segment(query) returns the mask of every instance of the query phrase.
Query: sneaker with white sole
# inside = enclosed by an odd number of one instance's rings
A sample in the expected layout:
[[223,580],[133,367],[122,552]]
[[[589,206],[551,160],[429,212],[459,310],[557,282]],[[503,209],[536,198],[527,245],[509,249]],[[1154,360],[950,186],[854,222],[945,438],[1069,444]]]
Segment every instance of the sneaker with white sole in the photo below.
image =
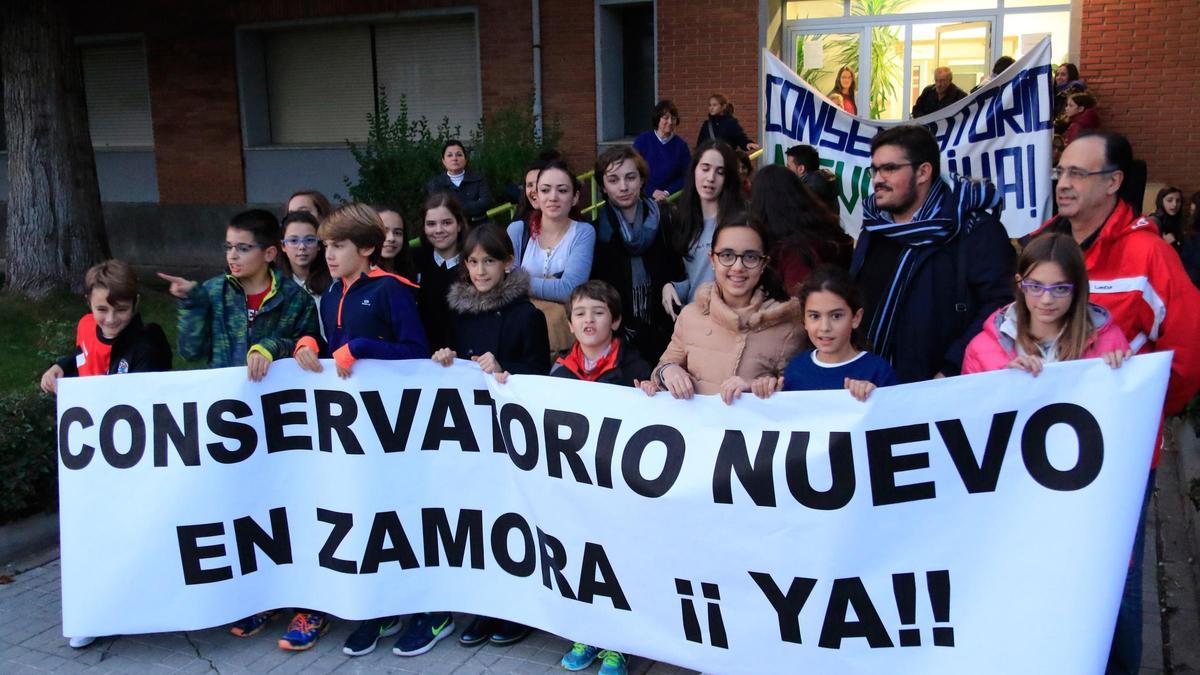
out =
[[393,649],[393,653],[399,656],[416,656],[427,652],[433,648],[438,642],[452,634],[455,628],[452,615],[448,612],[426,613],[414,615],[408,626],[400,635]]
[[383,618],[371,619],[361,622],[345,641],[342,652],[349,656],[362,656],[373,652],[381,638],[393,636],[400,632],[402,626],[398,617],[393,616]]

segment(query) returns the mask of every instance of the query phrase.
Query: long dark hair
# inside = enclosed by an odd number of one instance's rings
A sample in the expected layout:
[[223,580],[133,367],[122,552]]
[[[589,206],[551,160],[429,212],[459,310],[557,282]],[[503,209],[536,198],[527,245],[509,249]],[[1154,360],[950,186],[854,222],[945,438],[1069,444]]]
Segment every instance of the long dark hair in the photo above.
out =
[[426,237],[424,223],[429,211],[444,207],[449,211],[459,225],[457,240],[460,255],[462,253],[464,240],[468,227],[468,223],[461,204],[457,198],[448,192],[439,192],[428,197],[422,206],[419,236],[422,248],[427,248],[432,251],[433,247]]
[[[527,165],[521,175],[521,180],[518,191],[517,207],[514,220],[518,220],[528,223],[529,218],[535,209],[529,201],[526,194],[525,183],[525,177],[531,172],[535,171],[539,174],[546,165],[548,160],[541,158],[537,158]],[[536,177],[535,179],[535,191],[536,189]]]
[[834,80],[834,84],[833,89],[828,93],[835,94],[846,95],[842,92],[841,83],[841,76],[842,72],[849,72],[852,77],[849,95],[853,100],[856,96],[857,84],[857,78],[855,72],[847,66],[843,66],[838,70]]
[[470,230],[463,239],[462,264],[457,265],[460,279],[468,284],[472,284],[468,267],[466,261],[475,248],[482,248],[485,253],[495,259],[502,262],[512,261],[515,257],[512,241],[505,230],[491,223],[485,223]]
[[[331,285],[332,281],[325,257],[323,243],[318,239],[316,255],[309,267],[308,275],[305,281],[305,286],[310,293],[321,295]],[[315,216],[305,211],[296,211],[287,213],[282,220],[281,231],[281,238],[286,238],[289,226],[294,223],[301,223],[310,225],[314,230],[314,235],[319,229],[319,222]],[[295,276],[290,260],[284,249],[284,254],[276,257],[279,262],[279,266],[284,276],[291,278]]]
[[827,260],[845,236],[837,216],[805,186],[795,173],[779,165],[768,165],[759,170],[753,181],[749,209],[750,218],[763,224],[774,240],[777,248],[795,248],[810,269],[818,262],[814,257],[814,252]]
[[[1063,361],[1077,359],[1082,357],[1095,331],[1089,310],[1089,284],[1084,255],[1081,249],[1070,235],[1048,231],[1036,237],[1026,245],[1018,257],[1016,265],[1018,276],[1023,279],[1031,273],[1036,266],[1044,262],[1053,262],[1057,264],[1074,288],[1071,304],[1064,316],[1062,330],[1056,344],[1058,360]],[[1030,329],[1032,319],[1022,289],[1014,282],[1015,310],[1017,321],[1017,339],[1026,353],[1039,354],[1039,349]]]
[[[1158,191],[1155,201],[1156,209],[1153,215],[1158,222],[1162,234],[1172,234],[1176,239],[1180,239],[1184,234],[1184,226],[1186,222],[1185,212],[1188,206],[1184,203],[1182,190],[1173,186],[1166,186]],[[1166,197],[1171,194],[1178,194],[1180,203],[1178,212],[1174,215],[1167,214],[1164,203]]]
[[699,145],[693,154],[689,169],[685,177],[683,190],[677,206],[676,225],[668,231],[668,242],[675,255],[686,256],[690,248],[698,241],[704,226],[704,218],[700,198],[695,185],[695,171],[702,157],[708,150],[717,150],[722,156],[725,181],[717,197],[718,205],[718,224],[734,220],[737,214],[744,212],[744,205],[741,195],[741,181],[739,176],[737,155],[729,145],[720,140],[710,140]]
[[393,212],[401,217],[401,221],[404,226],[401,241],[401,247],[394,258],[383,258],[381,247],[379,251],[377,266],[384,271],[402,276],[408,279],[416,279],[415,268],[412,259],[412,255],[408,240],[408,224],[404,222],[404,213],[397,205],[388,203],[379,203],[370,205],[380,217],[385,212]]
[[[803,283],[797,296],[803,310],[809,296],[818,292],[828,292],[843,298],[853,315],[863,308],[863,304],[861,290],[850,275],[848,271],[833,265],[823,265],[812,272]],[[850,339],[851,346],[860,351],[867,351],[869,347],[861,322],[858,328],[853,329]]]
[[1186,208],[1194,211],[1191,218],[1187,235],[1191,236],[1200,232],[1200,190],[1193,193],[1185,207]]
[[312,200],[317,210],[316,216],[318,220],[322,219],[331,213],[333,209],[331,204],[327,197],[319,191],[312,189],[306,189],[295,192],[291,195],[284,204],[285,215],[291,200],[301,196],[306,197]]
[[[714,231],[711,242],[711,249],[715,255],[717,248],[717,241],[723,231],[734,228],[749,228],[759,236],[763,244],[763,254],[769,256],[774,244],[769,232],[759,223],[747,219],[743,211],[728,220],[719,221]],[[779,278],[770,264],[769,257],[762,267],[762,273],[756,288],[761,288],[768,297],[778,301],[787,301],[789,297]]]

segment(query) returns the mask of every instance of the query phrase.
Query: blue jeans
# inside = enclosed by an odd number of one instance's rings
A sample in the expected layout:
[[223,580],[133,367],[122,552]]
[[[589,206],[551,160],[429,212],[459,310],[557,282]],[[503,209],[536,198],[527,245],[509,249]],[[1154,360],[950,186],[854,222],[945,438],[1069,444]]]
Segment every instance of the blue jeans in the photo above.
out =
[[1144,497],[1129,568],[1119,609],[1107,667],[1105,675],[1137,675],[1140,669],[1143,648],[1142,639],[1142,607],[1143,593],[1142,585],[1146,514],[1155,479],[1155,469],[1151,469]]

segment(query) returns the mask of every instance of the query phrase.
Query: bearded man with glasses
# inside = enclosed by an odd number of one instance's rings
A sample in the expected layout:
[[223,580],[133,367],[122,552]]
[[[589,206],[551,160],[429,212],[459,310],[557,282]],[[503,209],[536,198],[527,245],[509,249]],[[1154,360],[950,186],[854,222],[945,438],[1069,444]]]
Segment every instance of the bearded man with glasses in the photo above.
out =
[[[1164,412],[1168,415],[1179,413],[1200,387],[1200,350],[1195,349],[1200,336],[1200,294],[1191,282],[1176,252],[1160,236],[1157,228],[1151,220],[1136,215],[1132,206],[1117,196],[1134,157],[1129,141],[1118,133],[1087,130],[1065,148],[1055,172],[1058,216],[1044,225],[1034,236],[1048,231],[1071,235],[1084,251],[1092,301],[1106,308],[1125,334],[1134,353],[1174,350]],[[1107,673],[1139,673],[1142,650],[1141,590],[1145,508],[1144,500],[1109,658]],[[1159,456],[1157,447],[1152,460],[1146,495],[1152,485]]]
[[999,211],[1001,196],[993,184],[940,175],[940,152],[934,136],[924,126],[904,125],[882,131],[872,140],[872,195],[865,201],[863,226],[850,271],[863,292],[867,336],[871,350],[891,363],[902,383],[960,374],[965,347],[982,328],[983,321],[998,308],[1013,299],[1011,283],[1015,253],[995,213]]

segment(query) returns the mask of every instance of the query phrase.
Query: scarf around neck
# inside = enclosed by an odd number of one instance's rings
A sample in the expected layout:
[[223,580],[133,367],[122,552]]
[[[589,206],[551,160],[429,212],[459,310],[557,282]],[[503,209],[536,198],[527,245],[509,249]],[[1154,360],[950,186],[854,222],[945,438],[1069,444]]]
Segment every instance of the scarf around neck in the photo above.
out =
[[658,204],[653,199],[641,198],[638,203],[633,222],[627,221],[619,209],[611,205],[606,205],[600,212],[597,227],[598,240],[605,242],[614,241],[614,234],[619,232],[621,243],[631,256],[640,256],[648,251],[658,234],[660,219],[660,212]]
[[914,271],[928,254],[962,234],[970,233],[981,210],[998,208],[1002,203],[1001,195],[992,183],[953,175],[950,182],[940,179],[935,181],[927,198],[908,223],[894,223],[892,214],[879,209],[872,194],[864,203],[863,229],[875,236],[884,236],[901,245],[902,250],[893,275],[877,305],[868,330],[868,337],[873,351],[892,363],[894,359],[894,324],[899,305],[903,302]]

